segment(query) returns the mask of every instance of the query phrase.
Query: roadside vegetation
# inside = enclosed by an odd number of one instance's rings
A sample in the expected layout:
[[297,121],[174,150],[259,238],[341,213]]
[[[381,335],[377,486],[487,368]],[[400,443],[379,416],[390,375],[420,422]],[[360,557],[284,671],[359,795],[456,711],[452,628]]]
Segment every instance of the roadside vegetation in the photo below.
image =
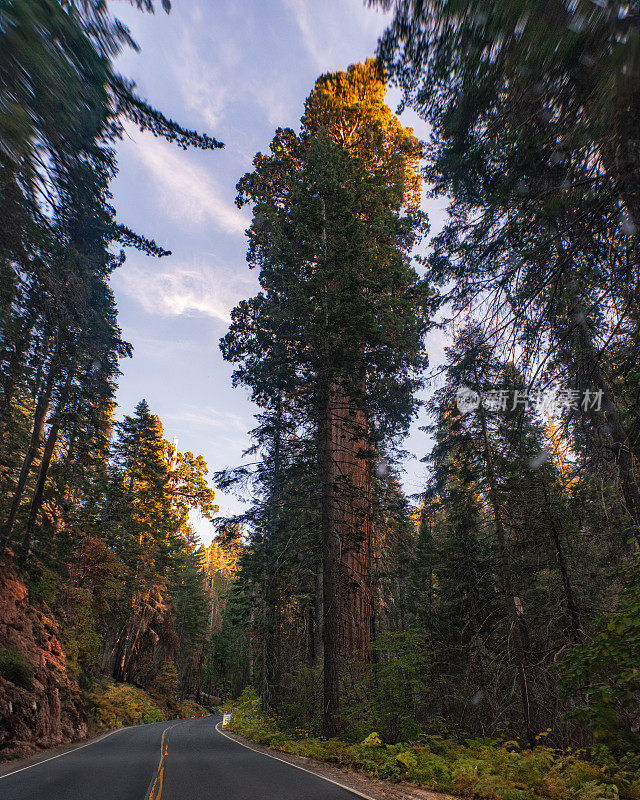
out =
[[140,724],[148,724],[173,719],[185,719],[205,716],[209,711],[199,704],[191,700],[178,701],[167,697],[158,692],[146,691],[133,685],[103,681],[95,685],[87,695],[88,704],[92,716],[99,726],[110,728],[117,728]]
[[495,738],[458,739],[437,735],[421,735],[408,742],[385,743],[374,730],[361,741],[308,735],[300,730],[283,730],[279,721],[262,713],[260,699],[256,692],[248,689],[231,708],[233,715],[228,729],[257,743],[284,752],[331,763],[378,778],[395,782],[403,781],[422,788],[475,800],[619,800],[637,800],[640,796],[640,759],[627,757],[620,762],[604,749],[598,750],[595,758],[583,750],[557,749],[545,745],[545,732],[538,737],[539,743],[533,748],[521,748],[518,742]]

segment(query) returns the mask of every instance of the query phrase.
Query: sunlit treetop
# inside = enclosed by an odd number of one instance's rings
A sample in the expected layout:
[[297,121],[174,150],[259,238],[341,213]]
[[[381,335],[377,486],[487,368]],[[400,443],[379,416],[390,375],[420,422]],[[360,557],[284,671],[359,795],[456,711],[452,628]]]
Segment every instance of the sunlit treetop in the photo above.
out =
[[387,87],[378,60],[370,59],[363,64],[352,65],[347,70],[321,75],[306,102],[299,135],[290,128],[278,128],[270,147],[270,154],[257,153],[253,162],[255,171],[244,176],[239,182],[237,203],[240,207],[256,200],[257,196],[266,191],[270,204],[281,204],[288,196],[291,176],[299,170],[312,142],[325,135],[331,143],[361,162],[364,174],[385,188],[385,192],[394,206],[402,206],[414,214],[420,207],[421,179],[418,168],[423,146],[410,127],[404,127],[385,101]]
[[375,59],[369,59],[364,63],[352,65],[345,71],[324,74],[319,78],[305,104],[305,111],[301,120],[303,136],[313,136],[322,131],[335,143],[363,162],[370,173],[381,171],[388,177],[394,175],[398,188],[402,192],[405,208],[417,210],[420,204],[420,180],[418,164],[422,148],[412,129],[404,126],[385,102],[387,87],[380,63]]

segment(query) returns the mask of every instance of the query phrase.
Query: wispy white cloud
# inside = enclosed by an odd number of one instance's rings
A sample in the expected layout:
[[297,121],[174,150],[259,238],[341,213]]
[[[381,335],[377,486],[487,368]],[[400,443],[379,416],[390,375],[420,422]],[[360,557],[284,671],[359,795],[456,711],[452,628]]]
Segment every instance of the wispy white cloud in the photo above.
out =
[[[228,103],[233,94],[230,78],[240,71],[242,53],[237,41],[230,35],[225,35],[224,28],[212,26],[201,5],[194,3],[186,9],[186,18],[181,28],[179,52],[175,73],[178,85],[186,106],[209,128],[209,132],[215,133],[215,129],[225,114]],[[214,59],[208,59],[204,67],[203,53],[213,53]]]
[[198,63],[197,51],[191,39],[186,39],[184,45],[184,60],[180,61],[176,76],[181,86],[183,98],[188,109],[197,114],[200,119],[207,127],[207,132],[214,134],[217,126],[222,118],[228,95],[228,90],[224,83],[218,80],[213,71],[202,69],[202,65]]
[[218,184],[206,170],[192,162],[190,154],[148,134],[142,134],[129,127],[129,147],[135,148],[135,155],[148,171],[156,189],[155,199],[166,214],[182,224],[200,225],[211,222],[228,233],[241,236],[248,225],[248,218],[233,205],[232,199],[224,197]]
[[252,291],[254,280],[252,276],[234,274],[224,270],[213,270],[204,266],[193,266],[175,265],[164,271],[155,265],[127,264],[118,275],[118,282],[122,290],[130,297],[138,301],[146,312],[162,316],[203,315],[216,319],[228,324],[230,320],[230,311],[240,298]]
[[[224,9],[216,10],[216,25],[212,25],[211,8],[205,13],[202,4],[194,3],[189,9],[181,34],[180,61],[176,68],[177,83],[185,104],[214,134],[222,127],[229,152],[239,152],[250,163],[254,153],[243,152],[242,140],[250,138],[233,120],[248,109],[254,115],[259,108],[271,126],[281,125],[291,118],[295,104],[291,102],[291,70],[284,70],[274,61],[266,72],[257,52],[255,59],[246,61],[246,49],[258,49],[264,32],[255,28],[255,21],[242,16],[242,10],[228,4]],[[203,51],[212,55],[203,70]]]
[[288,80],[286,76],[276,73],[266,78],[262,76],[256,76],[245,84],[249,100],[257,105],[264,113],[269,125],[275,127],[295,123],[301,114],[301,109],[295,109],[295,104],[290,101],[291,92],[288,86]]
[[327,59],[327,52],[326,47],[323,47],[329,37],[321,35],[312,25],[310,8],[305,2],[305,0],[285,0],[286,5],[290,8],[293,14],[304,44],[308,52],[315,62],[318,67],[322,68]]
[[365,7],[361,0],[325,0],[321,3],[311,0],[283,0],[293,15],[305,47],[318,69],[323,70],[338,69],[348,65],[344,63],[345,53],[350,53],[353,60],[363,59],[373,54],[370,50],[372,37],[380,36],[391,16]]

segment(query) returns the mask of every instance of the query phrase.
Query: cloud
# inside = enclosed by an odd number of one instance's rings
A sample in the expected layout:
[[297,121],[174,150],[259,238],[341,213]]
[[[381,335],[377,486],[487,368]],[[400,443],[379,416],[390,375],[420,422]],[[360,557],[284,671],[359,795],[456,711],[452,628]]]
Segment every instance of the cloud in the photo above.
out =
[[[296,106],[291,101],[291,76],[289,70],[283,70],[274,59],[269,70],[265,70],[261,55],[265,52],[264,29],[243,14],[243,10],[229,5],[215,12],[215,25],[212,9],[205,12],[202,5],[195,3],[189,7],[181,33],[180,60],[175,70],[178,86],[185,104],[214,133],[224,119],[224,138],[229,152],[240,152],[249,165],[254,155],[238,143],[249,137],[236,122],[238,115],[256,115],[256,107],[262,111],[271,126],[281,125],[292,116]],[[256,57],[248,62],[245,56],[247,51],[254,51]]]
[[317,3],[312,0],[284,0],[294,17],[305,47],[318,68],[322,71],[345,68],[345,53],[350,53],[353,62],[373,55],[377,38],[383,31],[391,16],[363,6],[362,0],[325,0],[321,3]]
[[206,170],[192,162],[189,154],[164,141],[147,134],[141,134],[129,126],[127,131],[131,140],[128,147],[135,147],[135,157],[146,167],[156,187],[156,200],[165,213],[181,223],[200,225],[207,223],[213,223],[229,234],[242,235],[248,224],[248,218],[222,195],[219,185]]
[[163,316],[202,315],[230,324],[230,311],[240,298],[246,296],[254,287],[254,275],[237,275],[225,270],[215,270],[205,267],[178,265],[169,270],[161,271],[156,265],[150,266],[127,263],[117,275],[120,287],[128,296],[137,300],[147,313]]
[[304,45],[318,67],[322,68],[323,64],[326,63],[327,51],[323,45],[317,32],[312,25],[310,11],[304,0],[285,0],[286,4],[291,10],[303,40]]
[[301,113],[301,109],[297,109],[290,99],[292,93],[288,77],[275,72],[267,81],[262,77],[255,77],[247,82],[246,87],[249,102],[254,103],[263,111],[270,126],[276,127],[290,124],[295,126]]
[[[188,7],[185,20],[181,28],[180,44],[177,50],[180,54],[175,70],[178,85],[186,106],[198,115],[203,122],[213,131],[223,117],[229,99],[233,93],[229,84],[229,77],[238,73],[242,58],[242,53],[232,35],[225,35],[225,28],[229,28],[229,20],[225,18],[224,28],[212,26],[210,19],[206,19],[202,5],[194,4]],[[215,53],[215,59],[208,59],[204,67],[203,54]]]
[[185,59],[180,61],[176,76],[179,80],[185,105],[192,111],[197,113],[207,127],[209,133],[213,134],[222,117],[228,94],[226,86],[214,77],[214,73],[202,69],[202,64],[198,64],[196,49],[191,41],[187,40],[185,44]]

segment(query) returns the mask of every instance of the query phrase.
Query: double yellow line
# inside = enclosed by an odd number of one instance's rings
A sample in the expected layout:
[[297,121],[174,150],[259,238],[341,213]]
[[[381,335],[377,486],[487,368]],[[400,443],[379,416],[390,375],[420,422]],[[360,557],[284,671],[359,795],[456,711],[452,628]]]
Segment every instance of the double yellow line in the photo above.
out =
[[161,800],[163,785],[164,762],[168,749],[168,742],[165,744],[165,737],[168,731],[180,723],[174,723],[174,724],[165,729],[161,738],[160,757],[154,780],[146,796],[145,800]]

